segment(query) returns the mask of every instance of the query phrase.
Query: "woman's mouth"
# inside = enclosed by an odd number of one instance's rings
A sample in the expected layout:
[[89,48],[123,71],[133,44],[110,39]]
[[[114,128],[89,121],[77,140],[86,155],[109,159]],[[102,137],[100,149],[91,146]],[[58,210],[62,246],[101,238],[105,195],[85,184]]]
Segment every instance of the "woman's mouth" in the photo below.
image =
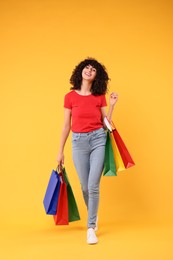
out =
[[90,77],[92,75],[90,73],[86,73],[84,74]]

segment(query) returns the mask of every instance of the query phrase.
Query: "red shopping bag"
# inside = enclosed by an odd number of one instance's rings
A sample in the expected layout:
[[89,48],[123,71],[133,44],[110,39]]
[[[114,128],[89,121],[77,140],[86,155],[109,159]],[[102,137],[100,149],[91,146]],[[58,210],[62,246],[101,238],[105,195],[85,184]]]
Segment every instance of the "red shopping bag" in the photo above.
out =
[[67,225],[69,224],[68,217],[68,202],[67,189],[67,185],[64,180],[62,173],[59,174],[61,183],[60,186],[60,190],[58,200],[57,209],[56,213],[53,217],[56,225]]
[[135,165],[135,164],[125,144],[121,137],[116,128],[112,130],[113,135],[119,151],[125,167],[126,169]]
[[[125,144],[116,128],[112,121],[111,124],[105,116],[104,121],[108,129],[113,135],[112,137],[114,138],[115,142],[119,152],[121,158],[126,169],[135,165],[135,164]],[[116,153],[115,156],[117,155]]]

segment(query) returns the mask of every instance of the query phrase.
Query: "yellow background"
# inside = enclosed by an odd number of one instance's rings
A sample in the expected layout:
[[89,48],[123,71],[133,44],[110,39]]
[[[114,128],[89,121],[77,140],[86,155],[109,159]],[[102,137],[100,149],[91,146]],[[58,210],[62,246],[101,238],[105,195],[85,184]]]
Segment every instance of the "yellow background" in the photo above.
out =
[[[172,49],[173,43],[172,17],[173,5],[171,1],[128,1],[98,0],[92,1],[66,0],[62,1],[44,0],[30,0],[23,1],[1,0],[0,5],[0,98],[1,128],[0,141],[1,155],[0,172],[1,176],[0,187],[0,224],[2,240],[1,259],[46,259],[64,253],[67,257],[70,250],[72,256],[77,259],[78,253],[82,253],[84,259],[93,256],[97,257],[106,256],[110,259],[145,259],[173,259],[171,251],[173,208],[173,194],[172,190],[173,176],[172,166],[173,128],[172,117],[173,101],[173,88],[172,69],[173,53]],[[42,202],[49,177],[52,169],[56,167],[56,159],[63,120],[63,102],[64,94],[69,91],[70,86],[69,81],[72,71],[77,64],[88,56],[96,58],[106,66],[111,80],[109,84],[109,92],[116,91],[120,96],[113,116],[113,120],[131,153],[136,165],[125,172],[119,173],[117,177],[103,177],[101,183],[101,197],[99,213],[100,225],[100,243],[94,248],[88,248],[85,241],[86,210],[84,206],[79,183],[71,158],[71,142],[69,137],[65,150],[65,166],[72,185],[82,218],[79,222],[71,223],[69,227],[55,227],[52,217],[45,214]]]

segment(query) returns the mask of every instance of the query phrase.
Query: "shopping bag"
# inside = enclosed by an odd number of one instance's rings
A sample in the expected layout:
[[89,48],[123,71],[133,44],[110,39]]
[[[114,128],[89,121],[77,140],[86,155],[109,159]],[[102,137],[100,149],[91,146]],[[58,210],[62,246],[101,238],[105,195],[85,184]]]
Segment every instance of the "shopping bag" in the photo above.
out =
[[115,127],[112,131],[114,137],[115,143],[116,141],[117,147],[118,149],[122,159],[125,167],[126,169],[135,165],[135,164],[125,144],[116,128]]
[[110,137],[112,145],[114,157],[116,167],[116,171],[119,172],[125,170],[125,167],[120,153],[117,146],[116,142],[114,138],[113,132],[109,132]]
[[106,176],[115,176],[117,175],[116,170],[116,166],[113,152],[112,143],[110,137],[109,132],[108,130],[107,135],[105,147],[105,155],[104,164],[103,175]]
[[135,164],[127,148],[118,131],[112,121],[111,124],[105,116],[104,121],[105,125],[106,125],[111,139],[114,156],[116,167],[117,172],[122,171],[130,167],[135,165]]
[[62,173],[63,172],[59,173],[60,183],[60,190],[58,198],[57,208],[56,213],[53,217],[56,225],[68,225],[68,203],[67,190],[67,186],[64,180],[64,178]]
[[53,170],[50,177],[46,191],[43,201],[43,203],[46,213],[52,215],[56,214],[58,198],[60,187],[60,181],[59,176],[57,172],[57,171]]
[[72,188],[67,175],[65,168],[63,168],[63,173],[64,179],[66,183],[67,187],[68,206],[68,221],[70,222],[80,220],[80,217],[76,201],[74,195]]

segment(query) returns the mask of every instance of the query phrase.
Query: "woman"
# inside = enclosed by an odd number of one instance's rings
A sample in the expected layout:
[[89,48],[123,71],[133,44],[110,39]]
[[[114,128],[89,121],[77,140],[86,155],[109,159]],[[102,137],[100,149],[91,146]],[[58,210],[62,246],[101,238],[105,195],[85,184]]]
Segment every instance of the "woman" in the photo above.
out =
[[105,148],[106,136],[104,129],[103,119],[106,115],[109,121],[111,119],[113,110],[119,96],[115,93],[111,93],[109,101],[109,107],[107,115],[106,112],[106,100],[105,95],[107,91],[108,75],[104,66],[96,60],[91,58],[87,58],[79,63],[74,70],[70,79],[70,83],[72,84],[71,91],[65,95],[64,104],[64,124],[60,141],[60,146],[57,160],[60,167],[64,162],[64,147],[70,131],[72,129],[72,151],[74,164],[79,177],[84,199],[88,212],[88,217],[87,244],[97,244],[98,239],[95,233],[97,229],[97,215],[99,199],[99,186],[103,168]]

